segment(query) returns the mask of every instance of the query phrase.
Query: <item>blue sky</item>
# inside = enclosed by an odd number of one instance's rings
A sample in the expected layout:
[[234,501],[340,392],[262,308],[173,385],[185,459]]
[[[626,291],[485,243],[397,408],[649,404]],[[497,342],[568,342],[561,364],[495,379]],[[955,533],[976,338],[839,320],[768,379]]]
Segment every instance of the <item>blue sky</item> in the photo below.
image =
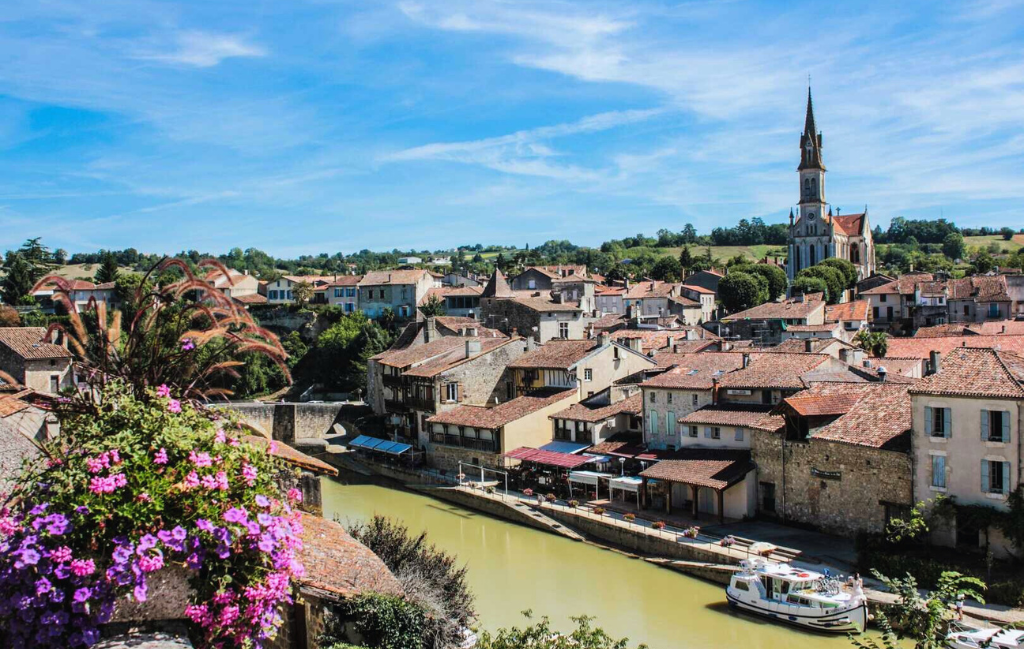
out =
[[212,0],[189,2],[138,0],[6,0],[0,13],[0,247],[13,248],[30,235],[71,251],[133,246],[148,253],[257,247],[278,255],[484,243],[535,244],[557,237],[583,244],[692,223],[701,231],[754,216],[781,222],[797,196],[796,168],[808,76],[812,77],[817,121],[824,134],[829,200],[846,213],[868,205],[872,223],[885,225],[892,216],[953,219],[960,225],[1024,226],[1024,7],[1019,0],[964,0],[956,2],[613,2],[448,0]]

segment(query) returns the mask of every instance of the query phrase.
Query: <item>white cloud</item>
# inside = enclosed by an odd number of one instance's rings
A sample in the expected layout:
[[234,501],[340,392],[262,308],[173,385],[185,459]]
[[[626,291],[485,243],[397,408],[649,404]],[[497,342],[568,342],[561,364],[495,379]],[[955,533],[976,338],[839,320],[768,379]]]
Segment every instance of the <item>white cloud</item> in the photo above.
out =
[[261,46],[248,43],[240,36],[227,34],[220,34],[197,31],[186,31],[176,35],[174,51],[163,53],[140,54],[137,58],[175,64],[186,65],[203,68],[216,66],[226,59],[245,57],[263,57],[267,55],[267,50]]

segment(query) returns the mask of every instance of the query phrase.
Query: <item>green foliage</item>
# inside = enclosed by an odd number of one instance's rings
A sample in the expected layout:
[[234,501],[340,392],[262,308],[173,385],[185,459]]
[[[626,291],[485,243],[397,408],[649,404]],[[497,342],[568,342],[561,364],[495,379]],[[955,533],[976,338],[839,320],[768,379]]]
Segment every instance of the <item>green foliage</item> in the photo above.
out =
[[797,274],[797,278],[808,277],[817,278],[823,280],[827,288],[825,297],[829,304],[833,304],[838,303],[841,298],[846,285],[846,279],[843,273],[834,267],[820,263],[804,269]]
[[795,278],[791,285],[793,295],[820,293],[827,294],[828,287],[824,280],[816,277],[808,277],[804,276]]
[[408,598],[429,614],[422,628],[422,639],[425,647],[456,646],[462,636],[462,630],[471,626],[475,616],[473,596],[466,582],[466,568],[458,566],[457,558],[428,543],[426,532],[412,535],[406,527],[383,516],[375,516],[368,522],[355,525],[351,530],[352,535],[376,554],[400,581]]
[[684,245],[680,251],[679,262],[683,275],[690,274],[694,259],[690,251],[689,245]]
[[860,331],[853,341],[858,344],[872,355],[880,358],[885,356],[887,351],[888,337],[886,333],[882,332],[872,332],[866,329]]
[[759,263],[757,264],[746,263],[733,267],[729,272],[742,272],[763,277],[767,283],[768,294],[767,299],[773,301],[784,295],[788,285],[788,279],[785,271],[781,268],[773,264],[767,264]]
[[768,298],[768,291],[767,282],[760,275],[754,275],[743,272],[731,272],[719,281],[719,299],[727,312],[734,313],[745,310],[766,302]]
[[1000,229],[1000,234],[1005,241],[1009,241],[1013,239],[1015,232],[1012,228],[1008,227],[1004,227]]
[[371,321],[361,312],[355,312],[344,316],[337,322],[320,334],[313,349],[309,351],[310,367],[314,378],[326,388],[332,390],[346,390],[365,389],[366,373],[366,365],[369,358],[387,349],[393,341],[393,337],[375,322]]
[[967,254],[967,250],[964,238],[960,233],[953,232],[946,236],[942,243],[943,254],[951,260],[964,259]]
[[36,237],[27,240],[15,254],[20,255],[28,265],[30,269],[30,273],[33,283],[37,281],[45,275],[53,270],[57,265],[53,255],[49,249],[41,243],[41,237]]
[[857,270],[853,263],[845,259],[837,258],[828,258],[820,262],[820,265],[831,267],[841,272],[845,280],[845,288],[849,289],[855,287],[858,279]]
[[682,268],[678,259],[670,256],[663,256],[656,261],[651,268],[650,275],[652,279],[670,282],[677,282],[681,280]]
[[440,299],[437,295],[431,295],[426,302],[426,303],[419,307],[420,312],[427,317],[445,316],[447,312],[445,306],[444,301]]
[[14,254],[5,265],[5,276],[3,280],[2,293],[4,302],[9,305],[18,305],[34,303],[30,295],[34,282],[32,275],[32,268],[22,255]]
[[988,251],[982,251],[973,259],[973,265],[978,273],[986,273],[992,270],[995,265],[995,261],[992,256]]
[[100,266],[95,273],[94,278],[96,283],[102,283],[115,282],[119,276],[119,266],[116,258],[111,252],[104,255]]
[[421,637],[426,618],[424,611],[413,603],[401,597],[372,593],[364,593],[344,602],[341,607],[344,616],[349,619],[367,646],[373,649],[418,649],[424,646]]
[[999,525],[1002,532],[1018,551],[1024,550],[1024,488],[1018,486],[1014,491],[1009,494],[1007,502],[1008,506],[1008,510]]
[[927,598],[920,594],[917,581],[911,575],[904,578],[890,578],[875,570],[874,574],[898,599],[897,603],[877,612],[876,621],[883,632],[881,644],[870,638],[862,640],[850,637],[854,646],[863,649],[895,648],[901,646],[900,640],[912,641],[915,649],[942,649],[946,647],[946,629],[950,606],[959,593],[983,603],[982,592],[986,585],[980,580],[954,572],[944,572]]
[[[515,627],[500,629],[494,636],[484,631],[478,644],[478,649],[522,649],[528,647],[532,649],[628,649],[628,639],[615,639],[600,628],[595,628],[592,624],[594,618],[588,616],[570,617],[577,627],[569,634],[558,633],[552,627],[547,616],[534,623],[531,611],[523,611],[529,625],[523,628]],[[639,645],[637,649],[645,649],[646,645]]]
[[924,514],[925,502],[918,502],[911,508],[906,517],[894,518],[887,522],[885,530],[885,536],[888,542],[894,545],[899,545],[918,540],[930,530]]

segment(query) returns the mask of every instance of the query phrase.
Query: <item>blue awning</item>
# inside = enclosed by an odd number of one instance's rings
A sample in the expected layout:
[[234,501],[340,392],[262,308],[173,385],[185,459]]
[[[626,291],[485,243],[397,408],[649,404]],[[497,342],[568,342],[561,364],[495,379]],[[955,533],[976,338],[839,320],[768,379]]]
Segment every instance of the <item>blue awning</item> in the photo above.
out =
[[400,443],[396,443],[391,447],[386,452],[390,454],[399,455],[412,449],[412,445]]
[[554,441],[540,447],[540,450],[560,453],[575,454],[591,446],[590,444],[586,444],[563,441]]
[[363,448],[369,441],[374,439],[367,436],[361,435],[349,442],[348,446],[356,448]]
[[374,451],[387,453],[390,449],[396,445],[396,443],[391,441],[384,441],[383,443],[378,445],[374,447]]
[[386,440],[377,438],[373,438],[362,447],[369,450],[374,450],[378,448],[383,444],[390,443]]

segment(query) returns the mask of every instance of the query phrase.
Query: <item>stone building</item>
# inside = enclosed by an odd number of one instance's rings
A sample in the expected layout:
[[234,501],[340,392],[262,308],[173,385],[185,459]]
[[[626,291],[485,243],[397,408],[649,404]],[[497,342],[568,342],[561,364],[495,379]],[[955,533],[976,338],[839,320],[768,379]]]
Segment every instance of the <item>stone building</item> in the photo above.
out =
[[821,293],[794,296],[779,302],[768,302],[737,313],[731,314],[720,319],[722,336],[737,336],[742,339],[752,340],[761,345],[776,344],[782,341],[784,331],[791,326],[823,325],[825,321],[825,302]]
[[51,394],[55,394],[64,389],[72,387],[73,381],[72,362],[74,357],[67,349],[46,339],[47,329],[40,327],[0,327],[0,369],[8,374],[19,383],[38,392]]
[[636,434],[642,431],[642,396],[638,391],[627,397],[620,391],[610,389],[582,401],[550,416],[554,425],[553,441],[573,443],[583,447],[599,444],[618,434]]
[[781,521],[808,525],[830,533],[850,535],[862,532],[882,532],[889,518],[903,516],[913,503],[911,457],[909,453],[911,421],[911,407],[907,384],[885,383],[817,383],[807,390],[786,398],[776,410],[785,417],[785,426],[776,433],[761,432],[752,436],[752,453],[758,472],[758,504],[761,514]]
[[[556,338],[573,339],[585,338],[589,324],[595,320],[596,301],[592,282],[562,284],[570,290],[563,292],[556,290],[542,290],[512,291],[500,270],[496,270],[480,297],[480,323],[512,335],[516,333],[532,338],[540,344]],[[578,300],[570,299],[576,295],[575,291],[583,291],[583,296]]]
[[376,271],[367,273],[358,283],[358,307],[371,319],[378,319],[386,309],[390,309],[398,319],[416,318],[418,306],[430,288],[440,287],[440,280],[428,271],[421,269],[408,270]]
[[587,266],[575,265],[550,265],[548,266],[529,266],[511,280],[511,289],[518,291],[549,291],[555,288],[555,281],[566,279],[582,279],[587,277]]
[[810,90],[808,94],[804,131],[800,138],[801,160],[798,168],[800,195],[797,217],[790,211],[787,275],[792,281],[801,270],[828,258],[838,258],[850,261],[858,271],[858,279],[868,278],[875,270],[875,249],[866,207],[862,214],[834,215],[826,200],[825,191],[825,168],[822,155],[823,137],[816,127]]

